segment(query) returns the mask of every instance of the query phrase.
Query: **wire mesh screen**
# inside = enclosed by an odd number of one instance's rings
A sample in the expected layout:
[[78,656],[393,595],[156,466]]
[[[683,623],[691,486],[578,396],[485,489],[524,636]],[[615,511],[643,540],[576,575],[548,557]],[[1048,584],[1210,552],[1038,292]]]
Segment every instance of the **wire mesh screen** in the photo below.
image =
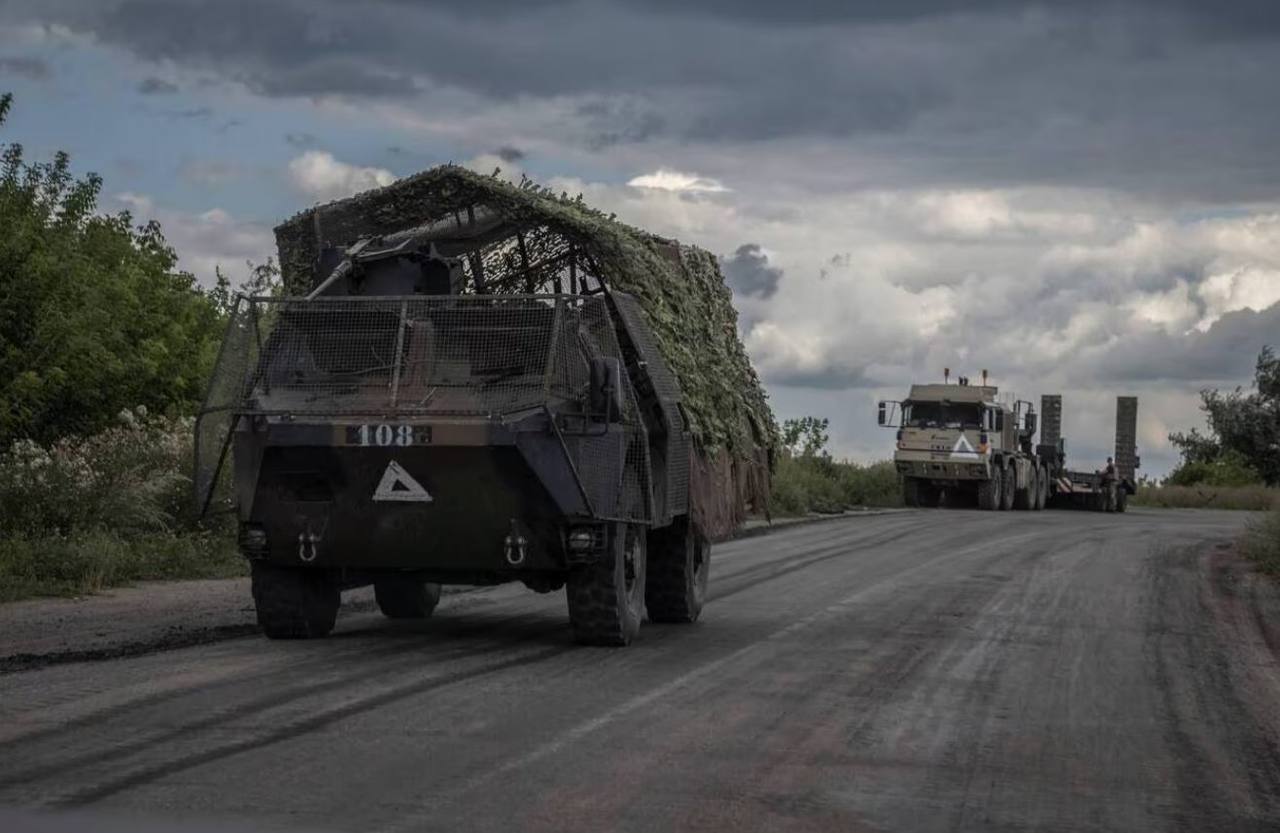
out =
[[258,311],[247,299],[239,298],[234,305],[215,366],[212,373],[204,404],[196,419],[194,444],[195,458],[194,487],[200,511],[208,510],[215,499],[223,500],[227,497],[229,473],[223,470],[223,462],[234,425],[243,401],[244,383],[259,360],[259,330],[256,319]]
[[[395,414],[407,417],[474,417],[497,419],[547,406],[558,412],[584,412],[592,357],[620,357],[617,338],[603,297],[555,296],[439,296],[290,299],[240,299],[235,308],[196,428],[196,490],[202,507],[220,498],[219,474],[234,421],[242,416],[288,414],[296,418]],[[599,516],[637,520],[649,518],[648,447],[639,423],[634,389],[623,373],[623,412],[615,418],[613,430],[621,435],[610,452],[599,438],[566,435],[566,446],[579,471],[595,466],[600,480],[593,503]]]
[[[586,479],[597,480],[602,485],[594,490],[587,488],[596,515],[619,520],[648,521],[652,516],[653,498],[650,480],[651,464],[648,439],[641,423],[634,384],[624,370],[622,423],[628,428],[624,432],[601,435],[589,429],[579,436],[566,437],[566,445],[576,468]],[[613,358],[625,364],[607,302],[603,296],[591,296],[582,302],[577,339],[587,358]]]
[[240,412],[330,415],[385,413],[440,415],[499,416],[540,406],[553,398],[580,398],[587,375],[585,360],[576,346],[583,302],[567,296],[492,298],[454,296],[425,298],[250,299],[232,323],[233,329],[247,328],[254,337],[227,344],[224,352],[242,352],[245,360],[220,362],[215,385]]

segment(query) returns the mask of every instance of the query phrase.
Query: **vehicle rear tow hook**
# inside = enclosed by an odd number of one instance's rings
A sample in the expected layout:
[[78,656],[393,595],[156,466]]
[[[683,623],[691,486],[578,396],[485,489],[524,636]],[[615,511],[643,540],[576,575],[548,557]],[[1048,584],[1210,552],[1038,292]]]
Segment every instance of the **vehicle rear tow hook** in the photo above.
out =
[[318,554],[318,549],[317,545],[320,540],[320,536],[308,530],[299,534],[298,539],[299,543],[298,550],[298,557],[305,563],[310,563],[314,561]]
[[513,522],[511,532],[504,540],[504,553],[506,561],[512,566],[518,567],[525,561],[526,553],[527,539],[521,535]]

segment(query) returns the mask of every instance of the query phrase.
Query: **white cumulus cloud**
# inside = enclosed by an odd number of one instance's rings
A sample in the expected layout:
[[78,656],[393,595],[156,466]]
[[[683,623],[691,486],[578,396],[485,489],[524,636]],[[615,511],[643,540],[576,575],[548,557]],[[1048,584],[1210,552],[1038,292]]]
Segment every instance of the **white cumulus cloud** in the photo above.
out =
[[629,180],[627,184],[633,187],[682,192],[721,193],[731,190],[715,179],[665,168],[660,168],[654,172],[637,176]]
[[300,192],[320,201],[338,199],[392,183],[398,178],[387,169],[353,165],[336,159],[331,153],[317,150],[308,150],[290,161],[288,167],[291,182]]

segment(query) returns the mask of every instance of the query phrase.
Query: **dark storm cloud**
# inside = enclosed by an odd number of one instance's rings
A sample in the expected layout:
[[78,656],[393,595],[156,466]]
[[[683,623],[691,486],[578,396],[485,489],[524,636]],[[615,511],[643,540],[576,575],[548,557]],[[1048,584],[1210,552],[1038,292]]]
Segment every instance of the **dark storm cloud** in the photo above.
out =
[[767,384],[798,388],[825,390],[841,390],[882,387],[886,385],[886,380],[874,378],[868,371],[867,366],[849,366],[843,363],[831,362],[817,369],[771,369],[764,372],[762,378]]
[[211,69],[263,96],[345,96],[399,101],[416,108],[435,105],[434,87],[463,91],[498,102],[576,99],[582,104],[560,138],[595,150],[667,140],[698,143],[756,143],[795,140],[842,143],[867,164],[831,171],[831,185],[1067,183],[1217,200],[1265,199],[1280,186],[1280,108],[1270,106],[1280,65],[1280,18],[1273,5],[1252,0],[1053,4],[992,0],[962,6],[940,0],[920,3],[766,2],[647,0],[638,3],[524,2],[350,4],[331,0],[104,0],[13,0],[22,18],[61,23],[144,57]]
[[1105,351],[1096,370],[1100,377],[1114,380],[1169,381],[1211,383],[1248,377],[1263,345],[1280,346],[1280,302],[1260,312],[1248,308],[1227,313],[1212,324],[1206,331],[1185,335],[1175,335],[1159,332],[1130,336]]
[[496,149],[494,153],[499,158],[510,165],[521,161],[526,158],[525,152],[515,147],[509,145],[505,145]]
[[776,293],[783,274],[782,270],[769,264],[769,260],[759,244],[747,243],[738,247],[732,256],[721,258],[722,269],[728,284],[735,294],[764,299],[770,298]]
[[179,87],[171,82],[161,79],[153,77],[148,77],[139,82],[137,86],[137,91],[143,95],[158,95],[173,94],[179,92]]
[[6,57],[0,56],[0,76],[7,74],[14,75],[37,81],[46,80],[52,76],[52,70],[48,63],[42,59],[30,57]]

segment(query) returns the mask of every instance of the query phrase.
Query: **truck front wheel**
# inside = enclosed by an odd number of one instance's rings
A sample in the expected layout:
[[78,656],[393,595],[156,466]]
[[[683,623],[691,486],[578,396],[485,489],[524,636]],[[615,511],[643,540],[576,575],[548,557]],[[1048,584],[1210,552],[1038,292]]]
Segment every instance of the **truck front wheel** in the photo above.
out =
[[689,522],[687,516],[678,520],[669,527],[650,533],[647,541],[645,599],[649,619],[654,622],[667,623],[691,623],[697,620],[703,605],[708,584],[711,544]]
[[267,637],[273,639],[298,639],[326,636],[334,626],[340,602],[340,591],[332,576],[323,570],[279,566],[257,561],[252,563],[251,583],[258,623]]
[[920,482],[917,478],[905,477],[902,482],[902,489],[904,505],[912,508],[920,506]]
[[627,646],[638,633],[645,599],[645,570],[646,566],[645,535],[641,526],[617,522],[610,530],[607,548],[595,562],[574,567],[569,573],[566,586],[569,615],[575,640],[581,644],[615,646]]
[[1014,505],[1016,481],[1014,467],[1011,464],[1003,469],[1003,480],[1001,488],[1002,491],[1000,508],[1007,511],[1013,509]]
[[992,511],[999,509],[1002,502],[1002,474],[999,469],[992,471],[992,476],[988,479],[980,482],[978,486],[978,507],[983,510]]
[[[1034,510],[1035,496],[1038,485],[1035,467],[1030,467],[1028,480],[1019,488],[1015,488],[1014,495],[1013,508],[1022,511]],[[1016,468],[1011,466],[1009,470],[1016,476]]]

